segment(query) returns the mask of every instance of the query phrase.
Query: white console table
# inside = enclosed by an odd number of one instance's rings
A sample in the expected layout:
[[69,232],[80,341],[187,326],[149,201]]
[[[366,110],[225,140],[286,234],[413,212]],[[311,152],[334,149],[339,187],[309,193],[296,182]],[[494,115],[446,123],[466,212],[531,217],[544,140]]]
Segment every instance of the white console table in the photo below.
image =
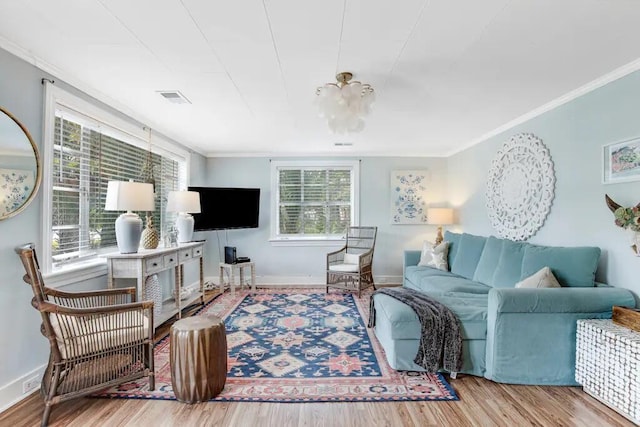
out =
[[581,384],[586,392],[626,417],[636,424],[640,424],[640,333],[616,324],[609,320],[590,319],[590,320],[577,320],[576,368],[576,381]]
[[163,323],[175,315],[180,319],[182,309],[194,303],[200,298],[200,303],[204,304],[203,242],[193,242],[180,245],[176,247],[147,250],[141,249],[136,253],[127,254],[115,253],[106,254],[108,269],[108,287],[113,289],[115,279],[121,279],[125,278],[136,279],[138,301],[145,295],[145,283],[148,276],[173,268],[175,276],[175,291],[178,296],[180,291],[184,284],[184,264],[195,260],[199,260],[199,292],[195,292],[187,300],[181,301],[179,297],[168,301],[163,302],[161,315],[154,318],[154,328]]

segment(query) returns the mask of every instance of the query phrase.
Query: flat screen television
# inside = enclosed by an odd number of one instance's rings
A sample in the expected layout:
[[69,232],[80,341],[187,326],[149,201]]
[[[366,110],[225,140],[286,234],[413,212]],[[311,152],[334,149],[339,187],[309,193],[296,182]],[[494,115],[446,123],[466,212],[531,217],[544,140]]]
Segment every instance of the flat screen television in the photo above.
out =
[[232,188],[210,187],[189,187],[189,191],[197,191],[200,195],[201,213],[193,215],[195,221],[194,228],[195,231],[250,228],[258,228],[259,220],[260,192],[260,188]]

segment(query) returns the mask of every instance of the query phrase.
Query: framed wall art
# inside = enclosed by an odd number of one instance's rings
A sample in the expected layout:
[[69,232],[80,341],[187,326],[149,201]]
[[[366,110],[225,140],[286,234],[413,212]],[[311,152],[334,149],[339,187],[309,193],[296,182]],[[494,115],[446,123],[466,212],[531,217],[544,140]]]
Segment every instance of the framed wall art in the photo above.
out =
[[8,215],[20,208],[27,201],[35,186],[35,176],[34,172],[30,170],[10,169],[0,169],[0,216]]
[[391,178],[390,185],[391,193],[390,197],[391,217],[391,224],[427,224],[427,209],[425,201],[425,197],[427,189],[426,183],[428,174],[427,170],[397,170],[391,172]]
[[603,183],[608,184],[635,181],[640,180],[640,138],[636,138],[608,144],[603,147]]

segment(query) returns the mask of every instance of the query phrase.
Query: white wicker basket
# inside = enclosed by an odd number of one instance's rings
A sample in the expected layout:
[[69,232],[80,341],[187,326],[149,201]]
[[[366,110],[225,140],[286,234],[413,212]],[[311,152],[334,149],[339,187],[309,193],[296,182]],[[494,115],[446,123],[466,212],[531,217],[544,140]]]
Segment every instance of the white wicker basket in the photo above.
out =
[[143,300],[150,300],[154,302],[154,318],[158,319],[162,311],[162,304],[163,300],[162,295],[162,291],[157,273],[152,275],[148,276],[145,282],[145,289],[144,296]]
[[578,320],[577,325],[576,360],[576,381],[582,385],[585,391],[617,411],[635,423],[640,425],[640,333],[615,324],[610,320]]

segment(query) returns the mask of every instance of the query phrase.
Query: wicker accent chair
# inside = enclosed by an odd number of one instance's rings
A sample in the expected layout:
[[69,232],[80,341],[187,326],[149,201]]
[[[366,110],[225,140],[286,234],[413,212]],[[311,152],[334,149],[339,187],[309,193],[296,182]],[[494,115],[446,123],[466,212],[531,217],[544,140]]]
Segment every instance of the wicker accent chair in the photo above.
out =
[[41,333],[49,340],[50,348],[49,360],[42,382],[41,391],[45,404],[41,425],[46,427],[53,405],[61,402],[93,393],[112,386],[148,376],[150,389],[155,390],[153,348],[154,333],[153,322],[153,301],[136,302],[136,288],[126,288],[73,293],[47,288],[44,284],[33,245],[29,244],[15,249],[23,264],[25,271],[24,281],[32,286],[33,293],[32,306],[38,310],[42,317]]
[[329,287],[352,291],[356,291],[359,298],[362,290],[372,286],[376,290],[372,272],[373,257],[377,231],[377,227],[348,227],[345,246],[339,250],[327,254],[326,261],[326,292],[329,292]]

